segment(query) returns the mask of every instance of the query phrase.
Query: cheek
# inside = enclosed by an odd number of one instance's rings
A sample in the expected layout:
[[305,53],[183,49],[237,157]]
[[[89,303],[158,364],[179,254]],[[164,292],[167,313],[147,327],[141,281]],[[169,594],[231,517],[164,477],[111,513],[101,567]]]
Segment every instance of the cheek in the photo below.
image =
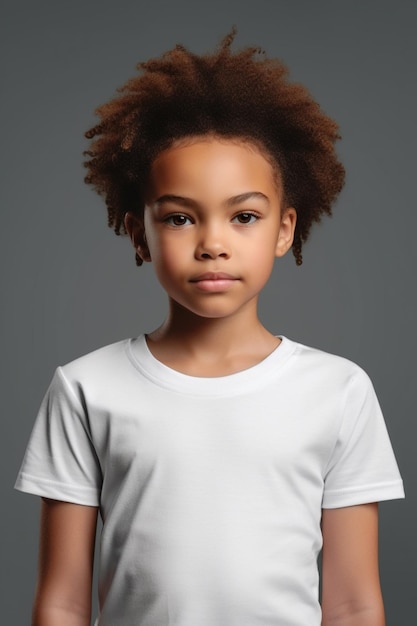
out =
[[261,276],[269,275],[273,268],[276,256],[275,254],[276,248],[277,237],[273,236],[268,236],[268,237],[261,239],[256,246],[248,246],[244,254],[245,254],[247,261],[252,268],[256,268],[256,270]]
[[[188,254],[187,252],[188,248],[185,241],[180,238],[172,239],[167,239],[161,238],[150,246],[151,255],[155,265],[168,272],[180,268],[186,261]],[[154,251],[152,255],[152,247]]]
[[268,280],[271,274],[274,264],[275,260],[275,256],[270,254],[268,255],[264,254],[259,258],[258,256],[258,262],[255,261],[257,269],[258,279],[259,284],[265,284]]

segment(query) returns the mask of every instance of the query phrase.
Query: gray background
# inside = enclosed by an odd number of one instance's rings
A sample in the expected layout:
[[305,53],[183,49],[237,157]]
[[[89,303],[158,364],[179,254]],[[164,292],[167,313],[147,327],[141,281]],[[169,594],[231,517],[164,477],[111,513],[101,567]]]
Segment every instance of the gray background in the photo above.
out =
[[416,527],[415,408],[416,297],[415,290],[416,246],[416,44],[417,4],[412,1],[340,1],[220,0],[87,1],[2,1],[1,35],[2,92],[1,101],[1,190],[2,360],[1,480],[2,484],[1,610],[3,624],[28,624],[35,577],[39,502],[35,497],[14,492],[12,488],[37,409],[56,366],[107,343],[154,328],[164,317],[165,299],[148,266],[137,269],[130,243],[107,230],[104,204],[83,182],[82,151],[86,146],[82,133],[94,123],[93,109],[113,95],[115,88],[135,73],[135,63],[165,51],[179,41],[199,52],[209,51],[234,23],[239,29],[236,45],[259,44],[288,63],[294,79],[307,84],[326,112],[338,119],[343,137],[338,149],[347,169],[347,185],[334,210],[334,216],[315,228],[304,253],[304,266],[297,268],[291,256],[278,263],[261,303],[261,316],[272,331],[353,359],[368,371],[377,390],[405,483],[408,499],[381,504],[381,574],[389,626],[409,626],[415,618],[416,554],[414,531]]

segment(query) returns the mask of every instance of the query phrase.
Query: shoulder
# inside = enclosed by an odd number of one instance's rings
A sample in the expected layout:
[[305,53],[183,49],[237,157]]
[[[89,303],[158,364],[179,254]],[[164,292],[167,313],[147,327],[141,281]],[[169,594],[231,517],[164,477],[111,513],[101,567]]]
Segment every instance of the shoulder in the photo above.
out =
[[125,339],[120,341],[101,347],[91,352],[81,356],[57,368],[57,372],[70,383],[91,383],[99,380],[101,384],[106,384],[107,380],[123,376],[125,370],[131,368],[130,361],[128,356],[131,339]]
[[375,395],[374,386],[367,372],[355,362],[345,357],[299,343],[293,342],[292,357],[289,361],[287,372],[290,382],[296,389],[311,393],[315,397],[325,398],[329,401],[334,400],[340,407],[349,406],[353,402],[361,403]]
[[287,339],[284,340],[293,344],[293,356],[294,366],[298,368],[301,373],[307,373],[319,379],[328,381],[329,382],[338,380],[347,383],[352,380],[358,381],[361,384],[368,384],[370,381],[368,374],[361,366],[348,358],[297,342]]

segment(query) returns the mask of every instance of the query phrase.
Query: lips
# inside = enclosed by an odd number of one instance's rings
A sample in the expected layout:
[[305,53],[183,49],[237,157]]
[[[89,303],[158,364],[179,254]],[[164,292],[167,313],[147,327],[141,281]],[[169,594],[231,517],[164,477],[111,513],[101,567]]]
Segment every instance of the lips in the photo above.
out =
[[226,273],[220,272],[207,272],[197,276],[191,279],[190,282],[210,281],[231,280],[237,280],[237,277]]
[[235,283],[240,279],[228,273],[220,272],[206,272],[190,279],[190,282],[194,284],[199,291],[213,293],[222,293],[227,291],[232,288]]

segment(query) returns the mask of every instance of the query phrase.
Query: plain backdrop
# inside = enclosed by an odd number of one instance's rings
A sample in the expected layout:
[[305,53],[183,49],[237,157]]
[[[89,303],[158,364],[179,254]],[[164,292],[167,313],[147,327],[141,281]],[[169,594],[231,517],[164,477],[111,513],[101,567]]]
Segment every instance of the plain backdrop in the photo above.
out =
[[165,298],[148,265],[137,269],[129,241],[107,229],[104,202],[83,183],[82,151],[87,147],[83,134],[94,122],[94,108],[114,95],[115,89],[136,72],[135,63],[160,54],[179,41],[197,52],[210,51],[235,23],[239,29],[234,47],[257,43],[288,64],[293,80],[306,84],[325,111],[339,122],[343,138],[337,149],[347,169],[347,183],[331,217],[315,227],[304,251],[304,266],[297,268],[291,254],[278,263],[261,301],[261,316],[269,330],[357,361],[371,376],[381,403],[406,488],[407,499],[380,505],[381,572],[388,626],[410,626],[415,618],[417,502],[415,380],[416,329],[416,120],[417,3],[412,0],[325,1],[277,0],[148,0],[20,1],[3,0],[1,10],[1,219],[2,335],[1,504],[1,614],[4,625],[29,625],[36,568],[39,499],[12,490],[37,410],[56,366],[110,342],[151,330],[164,319]]

